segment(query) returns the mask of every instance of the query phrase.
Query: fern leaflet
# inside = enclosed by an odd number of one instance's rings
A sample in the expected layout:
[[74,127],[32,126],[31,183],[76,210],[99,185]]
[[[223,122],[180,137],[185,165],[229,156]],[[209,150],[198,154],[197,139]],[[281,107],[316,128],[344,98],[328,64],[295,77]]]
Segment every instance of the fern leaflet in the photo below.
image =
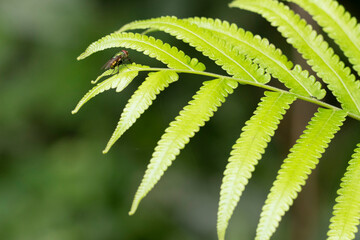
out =
[[273,185],[268,196],[262,211],[260,221],[257,230],[256,239],[269,239],[277,227],[282,217],[292,204],[298,193],[301,189],[312,170],[316,167],[322,154],[335,134],[339,129],[346,116],[346,112],[341,110],[338,111],[320,108],[312,119],[304,132],[297,141],[290,151],[290,153],[282,165],[276,180]]
[[350,62],[354,65],[354,69],[360,74],[360,26],[355,18],[345,11],[344,7],[336,1],[330,0],[288,0],[296,3],[310,13],[318,23],[340,47],[344,54],[348,57]]
[[283,83],[292,92],[305,96],[313,96],[321,100],[325,95],[325,90],[321,89],[321,85],[313,76],[309,76],[308,72],[301,69],[301,66],[297,65],[291,70],[293,65],[292,62],[288,61],[285,55],[283,55],[280,49],[276,49],[274,45],[270,44],[267,39],[263,39],[259,36],[253,36],[252,32],[245,31],[234,24],[230,24],[226,21],[222,21],[218,19],[204,18],[190,18],[185,20],[200,27],[208,30],[218,37],[233,45],[242,54],[252,59],[273,76]]
[[168,33],[188,43],[206,56],[215,61],[215,63],[221,66],[230,75],[250,81],[262,83],[266,83],[271,79],[268,75],[264,74],[264,70],[251,62],[250,60],[239,54],[237,50],[230,44],[226,43],[226,41],[219,39],[210,32],[200,28],[195,25],[175,17],[163,17],[147,20],[135,21],[124,26],[118,31],[125,31],[135,29],[144,29],[148,28],[157,29]]
[[[88,101],[97,95],[103,92],[112,88],[116,88],[116,91],[119,92],[123,90],[138,74],[138,70],[141,69],[148,68],[148,66],[144,66],[135,64],[133,64],[128,67],[123,66],[119,67],[119,73],[116,74],[110,77],[102,82],[98,84],[89,91],[79,102],[75,108],[72,112],[73,114],[77,113],[82,106]],[[111,69],[103,73],[97,80],[105,75],[114,71],[115,70]]]
[[230,155],[229,162],[224,173],[223,182],[221,188],[219,205],[217,226],[219,239],[223,240],[225,236],[225,232],[228,225],[228,222],[236,206],[255,166],[261,158],[261,156],[264,152],[268,142],[269,142],[282,118],[291,103],[295,100],[295,96],[285,93],[269,92],[265,92],[265,97],[261,99],[258,107],[249,121],[247,121],[240,138],[236,142]]
[[[110,70],[107,70],[101,74],[94,80],[91,81],[92,84],[96,84],[101,78],[109,76],[114,75],[114,72],[117,70],[112,69],[108,69]],[[119,66],[118,69],[119,69],[119,73],[120,73],[120,69],[121,69],[125,66]]]
[[189,56],[185,55],[183,51],[179,51],[176,47],[172,47],[166,43],[164,44],[161,40],[150,37],[145,35],[130,33],[113,33],[106,36],[91,44],[78,58],[78,60],[83,59],[90,55],[94,53],[108,48],[119,47],[124,47],[132,49],[143,52],[143,53],[164,63],[170,68],[190,70],[204,71],[206,67],[195,58],[191,59]]
[[171,83],[178,80],[178,76],[176,72],[170,71],[158,71],[160,72],[150,73],[146,79],[138,89],[132,96],[125,108],[122,114],[119,122],[116,128],[103,153],[107,153],[111,147],[121,136],[125,131],[131,127],[136,120],[152,103],[158,93],[163,90]]
[[209,119],[229,94],[231,94],[238,84],[235,80],[216,79],[211,81],[206,81],[197,93],[189,103],[179,114],[176,118],[165,131],[154,152],[141,183],[135,195],[133,203],[129,215],[134,214],[140,202],[154,186],[156,184],[175,158],[194,135]]
[[306,21],[292,11],[285,5],[274,0],[236,0],[229,6],[237,7],[259,13],[270,22],[273,26],[277,26],[279,31],[287,40],[291,44],[301,53],[308,63],[319,76],[327,83],[329,88],[345,110],[356,114],[360,114],[360,81],[355,81],[355,77],[339,58],[323,39],[322,35],[318,35]]
[[357,231],[357,225],[359,225],[360,211],[360,144],[358,144],[353,155],[346,172],[345,175],[342,179],[341,187],[338,191],[338,195],[339,195],[336,199],[336,204],[334,207],[334,215],[331,219],[330,229],[328,233],[328,240],[345,239],[355,239],[355,234]]

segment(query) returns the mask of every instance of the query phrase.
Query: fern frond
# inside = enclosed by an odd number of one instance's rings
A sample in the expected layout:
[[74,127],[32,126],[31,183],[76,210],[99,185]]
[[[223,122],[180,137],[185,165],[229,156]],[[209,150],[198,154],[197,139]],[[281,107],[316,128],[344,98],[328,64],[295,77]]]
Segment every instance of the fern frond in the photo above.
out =
[[284,161],[278,174],[277,178],[272,187],[263,208],[257,231],[256,239],[269,239],[277,227],[282,217],[292,204],[298,193],[301,189],[312,170],[316,167],[322,154],[328,146],[328,144],[338,130],[347,115],[345,111],[340,110],[338,111],[327,109],[319,108],[318,111],[312,119],[304,132],[297,141],[290,151],[290,153]]
[[222,21],[218,19],[204,18],[205,17],[199,18],[194,18],[184,19],[191,23],[195,24],[199,27],[209,30],[218,37],[233,45],[242,54],[252,59],[274,77],[278,79],[292,92],[305,96],[312,96],[321,99],[325,96],[325,90],[321,89],[321,83],[317,82],[314,76],[309,76],[308,71],[303,71],[299,65],[297,65],[291,70],[293,63],[288,60],[286,56],[282,54],[281,50],[277,48],[266,39],[264,39],[257,35],[255,37],[252,33],[239,28],[234,24],[230,24],[226,21]]
[[134,214],[140,202],[154,186],[158,181],[172,162],[184,147],[195,134],[210,118],[220,105],[224,102],[226,97],[231,94],[238,84],[236,81],[223,79],[217,79],[210,81],[206,81],[197,93],[189,103],[179,114],[166,130],[154,151],[152,158],[148,166],[142,181],[135,195],[133,203],[129,214]]
[[250,177],[255,165],[257,164],[265,150],[279,123],[289,106],[295,99],[293,95],[284,93],[270,92],[265,92],[265,96],[261,100],[251,119],[246,122],[246,126],[244,127],[240,137],[236,142],[230,155],[229,162],[224,173],[223,182],[221,188],[218,215],[217,228],[219,240],[223,240],[225,236],[225,232],[232,214]]
[[[93,87],[79,102],[75,108],[72,112],[72,114],[77,113],[82,106],[91,99],[97,95],[107,90],[116,88],[116,91],[119,92],[128,86],[131,82],[138,74],[139,69],[149,68],[150,67],[136,64],[131,64],[133,65],[121,66],[119,68],[119,72]],[[99,76],[102,77],[105,75],[108,75],[108,73],[115,71],[111,68]]]
[[195,58],[191,58],[182,51],[178,50],[176,47],[172,47],[168,44],[164,43],[160,40],[153,37],[149,37],[145,35],[130,33],[123,33],[117,32],[106,36],[91,44],[89,46],[78,58],[78,60],[83,59],[94,53],[108,48],[119,47],[124,47],[136,50],[141,52],[164,63],[170,68],[191,70],[204,71],[206,67]]
[[151,105],[157,94],[158,94],[166,88],[171,83],[178,80],[178,76],[176,72],[172,71],[158,71],[160,72],[150,73],[144,82],[140,86],[137,91],[133,94],[128,103],[125,107],[117,126],[103,153],[107,153],[110,149],[113,144],[120,138],[125,131],[129,129],[146,109]]
[[211,34],[212,33],[196,26],[196,25],[174,17],[162,17],[146,20],[136,21],[125,25],[118,31],[124,31],[136,29],[145,29],[149,28],[156,29],[166,32],[188,43],[196,49],[213,60],[226,71],[230,75],[250,81],[262,83],[267,83],[270,79],[269,75],[264,74],[264,70],[251,62],[250,60],[239,54],[237,50],[231,45]]
[[356,71],[360,76],[360,26],[357,22],[356,18],[351,16],[349,12],[345,11],[344,7],[336,1],[332,0],[287,0],[294,2],[303,8],[311,14],[318,23],[329,35],[339,46],[344,53],[349,59],[350,63],[352,63]]
[[351,72],[344,64],[324,40],[322,36],[317,34],[307,23],[285,5],[274,0],[236,0],[229,5],[235,7],[237,7],[259,13],[270,22],[274,26],[278,27],[278,30],[287,40],[291,44],[301,53],[308,63],[323,81],[328,84],[329,88],[345,110],[355,114],[360,114],[360,81],[355,81],[355,77]]
[[346,172],[342,180],[341,187],[338,191],[338,195],[339,195],[336,199],[336,204],[334,207],[334,215],[331,219],[330,229],[328,233],[328,240],[337,240],[341,239],[348,240],[355,239],[355,233],[358,231],[357,226],[359,225],[360,211],[360,144],[358,144],[353,155]]

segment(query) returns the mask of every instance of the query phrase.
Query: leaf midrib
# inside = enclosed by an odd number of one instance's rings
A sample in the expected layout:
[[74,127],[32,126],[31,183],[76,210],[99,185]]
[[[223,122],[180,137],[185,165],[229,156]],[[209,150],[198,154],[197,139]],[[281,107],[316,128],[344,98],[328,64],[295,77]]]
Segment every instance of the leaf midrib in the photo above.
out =
[[[304,38],[297,30],[297,24],[292,25],[290,24],[286,24],[291,28],[292,28],[299,37],[306,43],[309,48],[317,54],[317,55],[323,62],[333,73],[339,80],[339,81],[342,85],[350,97],[352,101],[355,105],[359,113],[360,111],[360,107],[353,97],[352,93],[347,87],[340,76],[338,74],[331,65],[327,64],[329,63],[323,59],[322,55],[319,54],[316,47],[315,50],[309,43],[308,41],[304,39]],[[264,6],[262,7],[272,12],[273,12],[274,15],[276,15],[284,21],[282,22],[287,22],[287,23],[289,22],[285,19],[280,15],[279,15],[270,8],[266,7],[268,6]],[[329,45],[327,50],[331,48]],[[320,36],[318,33],[317,36]],[[312,29],[312,31],[316,31],[314,30]]]
[[249,73],[246,69],[231,57],[224,52],[222,51],[213,44],[211,43],[194,32],[189,30],[189,29],[182,27],[181,25],[175,24],[171,22],[166,22],[152,21],[153,23],[158,24],[169,25],[171,26],[180,28],[185,31],[196,36],[196,37],[200,39],[221,53],[227,58],[234,63],[239,67],[245,71],[248,75],[250,77],[254,80],[252,81],[259,83],[253,75]]

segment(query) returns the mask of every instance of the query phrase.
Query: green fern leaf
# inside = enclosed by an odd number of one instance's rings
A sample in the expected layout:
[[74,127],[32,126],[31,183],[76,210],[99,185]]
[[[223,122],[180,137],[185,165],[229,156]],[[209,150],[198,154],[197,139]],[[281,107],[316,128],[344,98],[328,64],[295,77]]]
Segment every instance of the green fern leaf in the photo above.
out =
[[318,23],[340,47],[344,54],[348,57],[350,62],[354,65],[354,68],[360,76],[360,26],[355,18],[345,11],[344,7],[336,1],[330,0],[288,0],[296,3],[310,13]]
[[184,54],[184,52],[180,51],[175,47],[171,47],[169,44],[165,43],[158,39],[144,35],[131,33],[121,33],[113,33],[104,37],[93,43],[78,57],[78,60],[83,59],[94,53],[108,48],[119,47],[124,47],[140,51],[147,55],[160,61],[167,65],[169,68],[191,70],[204,71],[206,67],[195,58],[192,59],[188,56]]
[[124,26],[118,31],[125,31],[135,29],[144,29],[148,28],[157,29],[168,33],[188,43],[206,56],[215,61],[215,63],[221,66],[230,75],[249,81],[263,83],[267,83],[270,79],[269,75],[264,74],[264,70],[251,62],[250,60],[239,54],[237,50],[231,45],[213,35],[210,31],[200,28],[195,25],[175,17],[162,17],[147,20],[135,21]]
[[285,93],[271,92],[265,92],[266,97],[262,98],[258,107],[249,121],[247,121],[242,133],[233,148],[229,162],[224,173],[223,183],[221,187],[217,226],[219,239],[223,240],[225,236],[225,232],[232,214],[250,177],[255,165],[257,164],[269,142],[282,118],[289,106],[295,99],[293,95]]
[[247,56],[252,59],[273,76],[283,83],[290,91],[303,96],[313,96],[321,100],[325,95],[325,90],[321,89],[321,83],[317,82],[314,76],[309,76],[308,71],[302,71],[301,67],[297,65],[291,70],[293,65],[292,62],[288,61],[285,55],[283,55],[280,49],[276,49],[274,45],[270,44],[267,39],[263,39],[259,36],[253,36],[252,32],[245,31],[234,24],[230,24],[226,21],[222,21],[218,19],[204,18],[194,18],[184,19],[191,23],[195,24],[199,27],[209,30],[218,37],[232,44],[242,54]]
[[344,177],[342,179],[341,187],[338,192],[338,196],[336,199],[336,204],[334,207],[334,215],[331,219],[330,229],[328,233],[328,240],[348,240],[355,239],[355,234],[357,231],[357,225],[359,225],[360,211],[360,144],[358,144],[353,155],[346,172]]
[[[108,69],[110,70],[107,70],[97,77],[96,79],[91,81],[92,84],[96,84],[101,78],[108,76],[114,75],[114,72],[117,70],[112,69]],[[119,66],[119,69],[125,67],[123,66]],[[120,70],[119,71],[120,73]]]
[[113,144],[120,138],[125,131],[129,129],[146,109],[151,105],[157,94],[158,94],[163,90],[171,83],[178,80],[178,75],[173,71],[158,71],[160,72],[150,73],[146,79],[138,89],[133,95],[126,106],[122,114],[119,122],[116,128],[103,153],[107,153],[110,149]]
[[327,83],[329,88],[345,110],[355,114],[360,114],[360,82],[355,80],[355,76],[351,74],[351,70],[342,63],[339,58],[323,39],[322,35],[318,35],[306,21],[292,11],[285,5],[274,0],[236,0],[229,5],[235,7],[237,7],[259,13],[270,22],[273,26],[277,26],[279,31],[287,40],[291,44],[301,53],[308,63],[323,81]]
[[141,183],[137,191],[129,214],[134,214],[140,202],[154,186],[158,181],[172,162],[184,147],[199,129],[199,128],[205,124],[229,94],[231,94],[238,84],[236,81],[223,79],[216,79],[211,81],[206,81],[197,93],[189,103],[180,113],[176,120],[170,123],[170,126],[165,131],[154,152]]
[[292,204],[298,193],[301,189],[312,170],[316,167],[322,154],[328,146],[328,144],[338,130],[347,115],[345,111],[338,111],[327,109],[319,108],[318,111],[312,119],[304,132],[290,151],[290,153],[282,165],[276,180],[273,185],[268,196],[262,211],[260,221],[258,226],[256,239],[269,239],[277,227],[282,217]]
[[[149,68],[146,66],[135,64],[131,64],[133,65],[123,66],[119,67],[119,73],[118,73],[98,84],[89,91],[79,102],[75,108],[72,112],[72,114],[73,114],[77,113],[82,106],[91,99],[97,95],[107,90],[116,88],[116,91],[119,92],[121,91],[128,86],[131,82],[138,74],[139,69]],[[101,77],[108,74],[109,73],[114,71],[115,70],[111,69],[99,76]]]

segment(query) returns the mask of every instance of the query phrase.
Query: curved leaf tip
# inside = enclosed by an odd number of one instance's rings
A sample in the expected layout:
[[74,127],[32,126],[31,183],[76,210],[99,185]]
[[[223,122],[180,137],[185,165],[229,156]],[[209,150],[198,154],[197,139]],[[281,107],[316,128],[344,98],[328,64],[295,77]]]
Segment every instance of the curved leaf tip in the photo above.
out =
[[[97,95],[107,90],[116,88],[116,92],[120,92],[130,84],[133,79],[137,76],[140,69],[149,68],[148,66],[133,64],[129,67],[131,68],[123,66],[119,67],[119,72],[116,74],[99,83],[90,90],[85,95],[79,102],[75,108],[72,112],[72,114],[76,113],[84,104]],[[96,81],[101,77],[109,75],[108,73],[113,70],[108,70],[99,76]]]

